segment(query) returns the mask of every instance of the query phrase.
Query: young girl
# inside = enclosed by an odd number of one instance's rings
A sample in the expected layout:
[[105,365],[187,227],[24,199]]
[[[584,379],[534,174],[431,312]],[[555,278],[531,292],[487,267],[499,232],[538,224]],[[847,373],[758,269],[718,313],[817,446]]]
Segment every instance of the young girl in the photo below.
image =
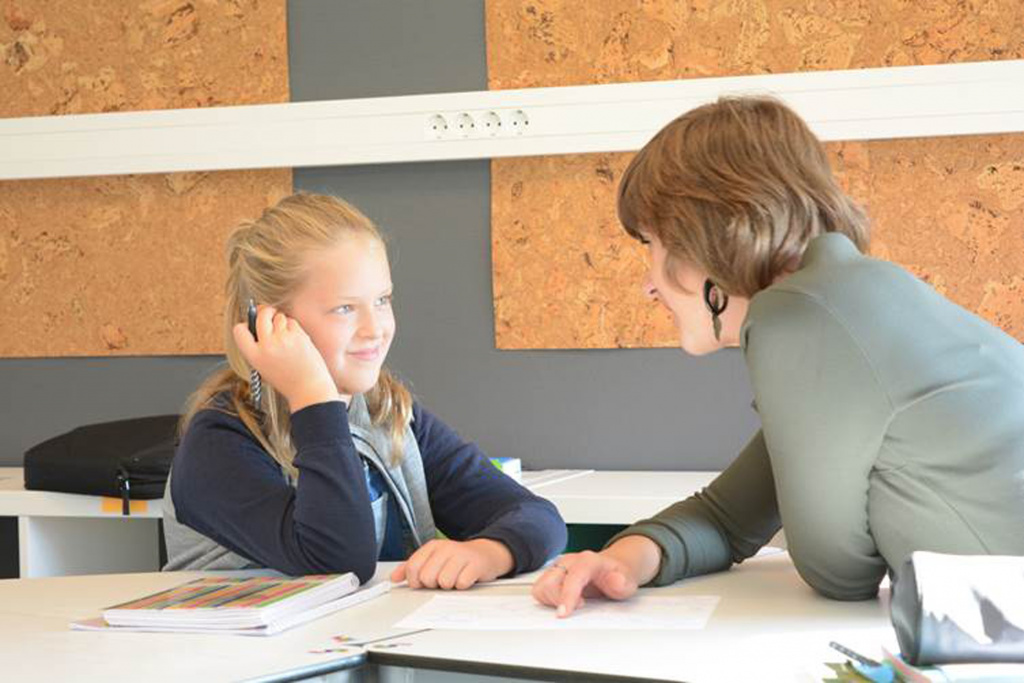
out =
[[[297,193],[267,210],[259,219],[242,225],[230,238],[225,322],[228,366],[209,378],[192,396],[182,422],[183,435],[164,497],[164,527],[169,560],[165,570],[229,569],[267,566],[291,575],[352,571],[364,582],[373,575],[377,560],[404,560],[391,577],[415,587],[461,589],[505,575],[534,570],[565,546],[566,527],[553,505],[537,497],[492,466],[481,452],[411,398],[409,391],[382,366],[395,333],[391,280],[384,242],[369,219],[339,198]],[[255,339],[244,322],[249,300],[259,304]],[[262,391],[254,392],[250,380],[253,369],[262,376]],[[435,540],[437,529],[451,540]]]
[[703,491],[621,532],[601,553],[567,554],[537,580],[533,595],[565,616],[576,608],[586,591],[624,599],[646,582],[658,585],[726,568],[754,554],[783,524],[792,560],[805,581],[823,595],[840,600],[872,599],[887,570],[896,578],[915,549],[954,554],[1024,555],[1024,345],[949,301],[899,267],[867,257],[867,218],[837,185],[821,145],[801,119],[783,104],[767,98],[727,98],[689,111],[662,129],[632,160],[619,185],[618,212],[627,233],[649,246],[650,270],[643,289],[673,314],[683,350],[698,356],[729,347],[742,347],[762,427],[733,463]]

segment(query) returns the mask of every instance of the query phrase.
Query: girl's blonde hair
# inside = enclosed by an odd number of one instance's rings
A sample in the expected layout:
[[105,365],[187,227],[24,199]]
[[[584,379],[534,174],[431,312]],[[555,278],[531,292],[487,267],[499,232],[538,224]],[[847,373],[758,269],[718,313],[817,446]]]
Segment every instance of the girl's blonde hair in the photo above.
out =
[[[338,198],[325,195],[297,193],[280,201],[255,220],[242,222],[229,238],[227,245],[228,269],[224,315],[224,331],[227,365],[210,376],[189,398],[179,429],[183,434],[196,413],[205,408],[219,409],[237,415],[291,478],[298,474],[293,464],[295,449],[290,437],[290,414],[284,397],[267,384],[263,385],[262,414],[253,409],[250,394],[250,367],[235,343],[232,330],[237,323],[246,321],[247,302],[251,299],[258,303],[287,308],[292,296],[306,276],[308,259],[311,254],[336,246],[341,240],[354,235],[368,236],[384,244],[382,237],[370,220],[353,206]],[[412,399],[409,391],[386,368],[382,369],[377,383],[365,396],[372,424],[389,426],[393,463],[399,462],[404,449],[405,432],[412,415]]]
[[867,250],[869,235],[868,219],[860,207],[842,191],[834,177],[822,145],[799,116],[781,102],[767,97],[724,97],[683,114],[659,131],[630,162],[620,182],[617,207],[620,221],[630,235],[639,239],[644,231],[655,234],[670,254],[665,267],[674,282],[674,267],[680,260],[699,266],[726,294],[752,297],[797,263],[811,239],[824,232],[839,232],[849,237],[862,253]]

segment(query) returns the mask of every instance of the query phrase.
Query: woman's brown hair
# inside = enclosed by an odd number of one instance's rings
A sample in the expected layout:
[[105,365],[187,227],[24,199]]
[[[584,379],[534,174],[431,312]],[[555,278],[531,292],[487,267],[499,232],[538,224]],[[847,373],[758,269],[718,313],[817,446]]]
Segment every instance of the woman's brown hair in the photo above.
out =
[[640,240],[645,232],[657,236],[670,256],[666,266],[673,282],[672,266],[682,260],[700,267],[726,294],[751,297],[798,263],[810,239],[825,232],[845,233],[863,253],[868,249],[869,229],[866,213],[838,186],[821,143],[801,118],[781,102],[768,97],[725,97],[687,112],[661,129],[632,159],[619,183],[618,216],[627,233]]
[[[227,245],[228,269],[223,329],[228,366],[215,372],[190,396],[179,429],[184,433],[195,414],[205,408],[220,409],[237,415],[270,454],[291,477],[297,474],[293,462],[295,450],[290,437],[290,414],[285,399],[269,385],[263,385],[262,414],[254,411],[250,396],[250,367],[234,341],[232,328],[244,319],[248,299],[285,309],[306,275],[308,257],[354,235],[368,236],[383,244],[383,239],[371,221],[354,207],[339,198],[325,195],[298,193],[283,199],[255,220],[243,222],[229,237]],[[382,368],[377,383],[365,396],[373,425],[388,425],[391,438],[392,461],[398,463],[403,452],[405,431],[412,415],[412,399],[408,390],[386,368]]]

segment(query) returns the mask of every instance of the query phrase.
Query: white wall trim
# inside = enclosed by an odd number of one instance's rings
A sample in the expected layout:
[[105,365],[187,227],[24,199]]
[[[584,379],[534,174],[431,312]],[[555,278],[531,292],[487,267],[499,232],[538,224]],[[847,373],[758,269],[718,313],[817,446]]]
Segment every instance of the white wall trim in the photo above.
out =
[[728,93],[771,93],[795,107],[823,140],[854,140],[976,134],[1024,131],[1024,60],[813,72],[620,84],[439,94],[248,106],[0,119],[0,179],[11,179],[186,171],[390,163],[636,150],[662,126],[685,110]]

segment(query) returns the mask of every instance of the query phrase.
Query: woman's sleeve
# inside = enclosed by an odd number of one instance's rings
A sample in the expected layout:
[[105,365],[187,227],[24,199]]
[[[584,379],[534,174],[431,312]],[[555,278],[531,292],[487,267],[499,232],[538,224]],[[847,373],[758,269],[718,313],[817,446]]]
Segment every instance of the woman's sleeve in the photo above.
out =
[[874,367],[853,332],[825,301],[799,291],[767,291],[756,299],[755,321],[747,339],[747,361],[775,478],[781,515],[792,560],[806,582],[825,596],[847,601],[874,597],[887,566],[877,550],[869,526],[869,481],[893,413],[892,403]]
[[187,432],[173,463],[171,489],[178,520],[252,562],[292,575],[354,571],[362,582],[371,578],[376,566],[376,538],[364,471],[352,442],[344,404],[338,401],[312,405],[292,415],[291,435],[297,451],[294,463],[299,473],[295,488],[286,481],[279,467],[238,418],[210,409],[197,414]]
[[651,585],[666,585],[682,578],[720,571],[756,553],[780,528],[779,515],[771,467],[762,432],[759,431],[731,464],[702,491],[661,511],[652,518],[640,521],[619,533],[609,541],[608,546],[626,535],[642,535],[655,542],[661,550],[661,564]]
[[487,538],[501,542],[510,550],[514,560],[513,574],[532,571],[565,548],[567,533],[564,522],[552,503],[537,496],[492,465],[476,445],[465,441],[449,426],[417,404],[414,408],[413,430],[422,455],[432,513],[439,529],[454,541]]

